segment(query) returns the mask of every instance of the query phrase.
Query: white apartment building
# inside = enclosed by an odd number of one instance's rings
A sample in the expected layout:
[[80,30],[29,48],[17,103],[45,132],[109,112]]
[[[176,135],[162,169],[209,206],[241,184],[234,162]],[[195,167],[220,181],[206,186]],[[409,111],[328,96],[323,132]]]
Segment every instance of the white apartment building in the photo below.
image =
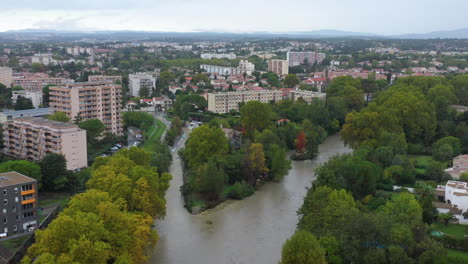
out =
[[202,59],[212,59],[214,58],[221,59],[225,58],[230,59],[234,59],[236,58],[236,54],[232,53],[219,53],[221,54],[215,53],[202,53],[201,56]]
[[156,79],[152,74],[139,72],[134,74],[129,74],[129,90],[130,94],[134,97],[136,97],[140,96],[140,92],[141,88],[145,87],[149,89],[150,93],[156,89]]
[[437,210],[441,213],[445,213],[450,212],[454,213],[455,218],[457,218],[461,224],[468,224],[468,219],[464,219],[462,213],[467,212],[468,208],[468,183],[464,182],[449,180],[445,186],[441,185],[438,185],[435,192],[437,197],[438,196],[444,199],[447,204],[440,203],[436,203]]
[[240,75],[244,73],[244,72],[249,75],[251,75],[255,69],[255,64],[251,63],[246,60],[241,60],[238,67],[237,68],[231,67],[227,67],[211,65],[204,64],[200,65],[200,69],[202,69],[210,73],[215,73],[223,75]]
[[0,67],[0,83],[3,84],[9,88],[11,88],[13,84],[13,72],[11,68],[7,67]]
[[249,75],[251,75],[255,70],[255,65],[252,63],[246,60],[241,60],[239,63],[239,64],[238,68],[242,75],[244,72],[247,73]]
[[81,129],[75,124],[60,122],[38,117],[19,117],[11,121],[3,124],[4,150],[5,154],[29,160],[40,160],[50,153],[54,153],[63,154],[67,161],[67,170],[73,170],[82,168],[87,166],[87,150],[86,131]]
[[239,103],[252,101],[256,100],[264,103],[268,103],[272,101],[276,102],[283,99],[282,95],[282,91],[276,90],[261,90],[257,91],[249,90],[244,91],[224,92],[212,93],[208,93],[208,111],[216,113],[227,113],[232,110],[239,111]]
[[56,60],[52,58],[52,54],[48,53],[43,53],[45,54],[38,53],[40,54],[33,54],[35,55],[31,57],[31,62],[34,63],[38,63],[46,65],[53,64],[57,64],[57,62]]
[[42,105],[43,101],[43,96],[42,91],[33,91],[20,90],[16,91],[13,91],[12,94],[12,98],[11,98],[13,103],[16,103],[19,96],[20,97],[21,95],[21,97],[30,99],[34,107],[34,108],[38,108]]
[[289,63],[287,60],[271,59],[272,60],[268,60],[268,71],[274,72],[275,73],[280,76],[287,75],[289,74]]
[[287,55],[287,59],[289,62],[289,66],[292,67],[300,65],[304,63],[304,62],[308,62],[310,64],[314,64],[315,62],[319,64],[325,59],[326,55],[325,53],[309,52],[288,52]]
[[321,100],[325,100],[326,96],[326,93],[317,92],[302,90],[293,90],[288,93],[288,98],[292,99],[294,102],[301,98],[306,102],[310,104],[316,98]]
[[82,47],[77,46],[73,47],[67,47],[66,50],[67,53],[73,55],[80,55],[81,53],[94,54],[94,49],[92,48],[86,47]]

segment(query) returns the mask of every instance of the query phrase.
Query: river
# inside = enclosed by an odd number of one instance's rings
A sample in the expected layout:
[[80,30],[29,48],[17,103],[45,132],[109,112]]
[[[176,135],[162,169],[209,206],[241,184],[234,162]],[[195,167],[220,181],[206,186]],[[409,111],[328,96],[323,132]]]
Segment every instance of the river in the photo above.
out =
[[271,264],[279,262],[283,243],[294,233],[298,219],[296,213],[297,209],[302,205],[306,191],[306,187],[310,186],[314,178],[314,169],[335,154],[348,152],[350,150],[344,146],[337,134],[328,138],[324,143],[320,145],[318,157],[312,161],[292,161],[292,168],[282,182],[276,183],[267,183],[253,195],[241,201],[229,201],[213,209],[204,212],[198,215],[192,215],[183,207],[183,200],[179,189],[182,184],[182,165],[176,151],[173,155],[174,159],[170,171],[173,176],[170,187],[166,193],[167,207],[167,214],[164,220],[155,223],[160,237],[157,245],[151,253],[150,263],[159,264]]

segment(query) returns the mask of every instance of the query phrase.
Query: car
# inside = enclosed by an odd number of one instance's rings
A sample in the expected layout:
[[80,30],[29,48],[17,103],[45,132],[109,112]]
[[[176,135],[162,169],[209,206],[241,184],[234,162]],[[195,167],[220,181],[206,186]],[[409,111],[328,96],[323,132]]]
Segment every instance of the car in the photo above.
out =
[[111,148],[112,151],[116,151],[120,149],[118,148],[114,146],[114,147]]

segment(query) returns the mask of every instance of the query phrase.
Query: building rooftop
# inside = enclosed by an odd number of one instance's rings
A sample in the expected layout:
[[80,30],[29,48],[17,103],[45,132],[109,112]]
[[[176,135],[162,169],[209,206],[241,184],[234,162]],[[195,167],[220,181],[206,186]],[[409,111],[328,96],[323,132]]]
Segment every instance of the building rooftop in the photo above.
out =
[[1,113],[5,115],[28,115],[43,114],[50,113],[53,111],[49,108],[40,108],[36,109],[32,109],[20,110],[16,110],[0,112]]
[[33,125],[37,125],[54,128],[61,129],[74,128],[78,129],[78,125],[68,123],[51,120],[39,117],[18,117],[13,121],[20,122],[25,122],[29,123]]
[[36,182],[36,180],[15,171],[10,172],[0,173],[0,187],[5,187],[13,185],[23,184],[27,183]]

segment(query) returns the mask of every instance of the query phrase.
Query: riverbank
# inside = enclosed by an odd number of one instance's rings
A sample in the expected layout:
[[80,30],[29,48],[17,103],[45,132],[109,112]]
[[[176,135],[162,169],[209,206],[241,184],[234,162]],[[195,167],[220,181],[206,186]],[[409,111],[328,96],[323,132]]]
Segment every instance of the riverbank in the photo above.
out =
[[159,234],[159,240],[150,259],[151,264],[164,264],[217,263],[221,264],[246,263],[266,264],[277,263],[280,258],[282,243],[293,234],[298,219],[296,213],[302,202],[307,188],[314,179],[313,172],[315,168],[335,154],[350,152],[341,142],[339,136],[331,136],[319,147],[319,154],[315,160],[292,162],[292,168],[281,184],[266,184],[251,196],[239,201],[230,200],[197,215],[190,214],[184,207],[184,202],[180,194],[180,188],[183,184],[182,177],[182,164],[177,152],[173,153],[173,164],[169,170],[173,177],[166,195],[167,214],[164,220],[155,222],[155,227]]

